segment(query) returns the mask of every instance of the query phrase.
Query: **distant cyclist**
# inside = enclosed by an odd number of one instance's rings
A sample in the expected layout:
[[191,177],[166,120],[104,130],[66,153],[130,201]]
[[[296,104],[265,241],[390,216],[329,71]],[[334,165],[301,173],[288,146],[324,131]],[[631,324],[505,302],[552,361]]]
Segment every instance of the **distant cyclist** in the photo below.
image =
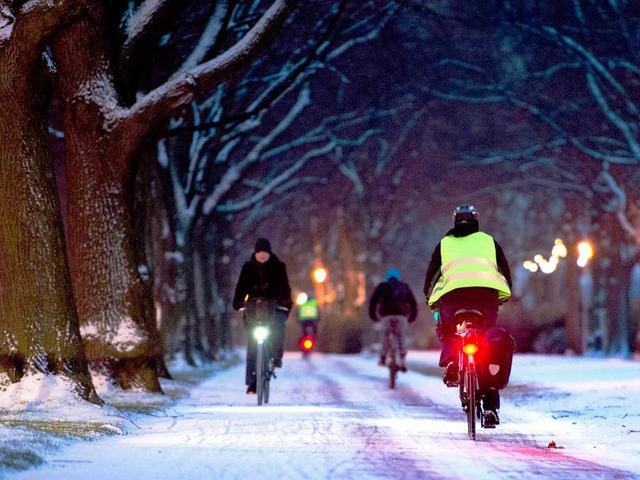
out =
[[401,359],[399,367],[402,371],[406,371],[406,348],[404,340],[408,323],[415,321],[417,314],[417,302],[409,286],[401,280],[401,273],[395,269],[389,269],[386,273],[384,282],[380,283],[374,290],[371,296],[369,304],[369,315],[372,320],[381,322],[383,327],[382,348],[379,362],[382,366],[386,365],[386,358],[390,348],[390,334],[395,334],[398,340]]
[[[476,309],[483,313],[484,328],[494,327],[496,323],[499,305],[511,295],[511,275],[509,266],[501,246],[489,234],[479,231],[478,211],[472,205],[459,205],[453,213],[454,225],[435,248],[425,276],[424,291],[429,306],[433,309],[437,309],[439,315],[436,330],[442,347],[439,365],[447,368],[443,380],[447,386],[456,386],[458,379],[458,372],[454,314],[460,308]],[[500,404],[499,392],[495,389],[488,389],[482,392],[485,424],[499,425],[498,411]]]
[[299,302],[297,308],[297,318],[302,331],[303,336],[308,333],[312,335],[314,339],[317,338],[318,328],[318,324],[320,320],[319,307],[317,299],[302,292],[298,298]]
[[[285,265],[272,251],[270,242],[265,238],[258,238],[251,259],[243,265],[235,291],[233,302],[234,309],[238,310],[244,306],[245,302],[254,299],[262,299],[273,300],[277,306],[276,317],[272,323],[270,338],[275,367],[282,367],[283,347],[285,331],[285,323],[293,304],[291,296],[291,290]],[[256,393],[255,372],[257,345],[252,335],[251,318],[245,318],[245,326],[247,333],[247,355],[246,374],[247,394]]]

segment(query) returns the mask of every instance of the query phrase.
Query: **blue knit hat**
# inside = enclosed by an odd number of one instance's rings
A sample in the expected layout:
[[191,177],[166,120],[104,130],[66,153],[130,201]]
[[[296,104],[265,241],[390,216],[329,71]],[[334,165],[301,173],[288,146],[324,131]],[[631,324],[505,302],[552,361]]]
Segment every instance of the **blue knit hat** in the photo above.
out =
[[395,277],[396,281],[401,279],[401,275],[399,271],[396,269],[388,269],[386,272],[385,277],[385,281],[388,281]]

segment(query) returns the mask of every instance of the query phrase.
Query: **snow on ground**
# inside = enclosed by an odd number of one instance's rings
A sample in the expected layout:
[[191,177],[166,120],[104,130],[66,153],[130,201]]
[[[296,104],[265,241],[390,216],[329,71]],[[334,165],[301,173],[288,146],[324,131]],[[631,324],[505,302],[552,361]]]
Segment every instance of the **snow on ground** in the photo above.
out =
[[[479,430],[477,442],[468,440],[464,415],[459,405],[456,389],[447,389],[441,382],[442,369],[437,367],[437,352],[411,352],[409,356],[410,372],[400,376],[396,391],[386,387],[386,373],[371,355],[314,355],[306,362],[295,352],[286,353],[284,367],[272,386],[270,405],[257,407],[255,396],[244,395],[243,364],[213,374],[196,385],[183,381],[165,382],[166,390],[180,390],[180,399],[148,414],[128,412],[125,433],[92,440],[48,444],[43,466],[7,475],[6,479],[176,479],[364,479],[469,478],[640,479],[640,362],[563,356],[516,355],[510,385],[502,392],[501,424],[496,430]],[[57,412],[50,411],[51,418],[72,417],[78,406],[69,406],[66,411],[58,405]],[[1,431],[6,440],[19,441],[24,431],[5,428]],[[175,377],[185,379],[195,372],[180,368]]]

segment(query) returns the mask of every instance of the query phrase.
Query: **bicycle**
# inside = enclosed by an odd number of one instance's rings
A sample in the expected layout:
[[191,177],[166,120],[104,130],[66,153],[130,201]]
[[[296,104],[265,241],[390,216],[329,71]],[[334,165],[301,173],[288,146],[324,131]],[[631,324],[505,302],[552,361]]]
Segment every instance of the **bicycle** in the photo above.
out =
[[390,320],[389,331],[387,334],[387,338],[386,343],[388,347],[385,358],[385,365],[389,368],[388,387],[391,389],[395,389],[398,372],[407,370],[402,368],[402,360],[398,335],[395,333],[399,319],[395,318]]
[[275,376],[275,372],[274,361],[270,351],[269,343],[265,341],[269,335],[269,325],[265,322],[258,322],[254,328],[253,335],[257,342],[256,369],[256,387],[257,401],[259,406],[269,401],[270,385],[271,378]]
[[270,382],[272,378],[276,378],[275,371],[274,359],[272,355],[270,342],[268,341],[270,333],[270,324],[275,319],[276,305],[275,299],[251,298],[245,304],[245,316],[252,322],[252,333],[253,337],[256,341],[256,352],[255,373],[257,401],[259,406],[269,402],[270,386]]
[[[457,327],[456,335],[461,339],[458,350],[459,356],[459,394],[462,407],[467,417],[468,435],[471,440],[476,440],[476,418],[480,419],[482,428],[485,428],[482,409],[476,357],[479,348],[482,320],[482,314],[479,310],[471,309],[460,309],[455,312],[454,317]],[[487,426],[486,428],[495,428]]]
[[317,326],[317,321],[312,321],[308,320],[301,322],[302,332],[300,339],[299,337],[298,346],[302,354],[303,358],[307,359],[310,355],[312,351],[316,348]]

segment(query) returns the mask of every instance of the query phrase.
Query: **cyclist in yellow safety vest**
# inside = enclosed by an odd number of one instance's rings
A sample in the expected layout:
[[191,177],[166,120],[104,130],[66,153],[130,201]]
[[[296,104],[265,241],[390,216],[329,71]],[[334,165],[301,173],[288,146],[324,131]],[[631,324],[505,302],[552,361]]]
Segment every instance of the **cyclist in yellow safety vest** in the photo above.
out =
[[303,335],[307,333],[307,328],[311,329],[311,333],[315,339],[317,337],[319,317],[319,309],[317,300],[313,297],[309,297],[303,302],[298,305],[297,314],[300,325]]
[[[442,347],[439,365],[447,368],[443,380],[447,386],[456,386],[458,381],[458,372],[454,315],[455,311],[460,308],[474,308],[483,313],[484,328],[495,327],[499,305],[511,296],[511,275],[508,262],[500,245],[489,234],[479,231],[478,212],[472,205],[460,205],[453,213],[454,226],[434,249],[425,277],[424,290],[428,305],[436,312],[436,331]],[[493,389],[483,393],[484,411],[492,411],[495,417],[488,420],[498,425],[499,392]]]

